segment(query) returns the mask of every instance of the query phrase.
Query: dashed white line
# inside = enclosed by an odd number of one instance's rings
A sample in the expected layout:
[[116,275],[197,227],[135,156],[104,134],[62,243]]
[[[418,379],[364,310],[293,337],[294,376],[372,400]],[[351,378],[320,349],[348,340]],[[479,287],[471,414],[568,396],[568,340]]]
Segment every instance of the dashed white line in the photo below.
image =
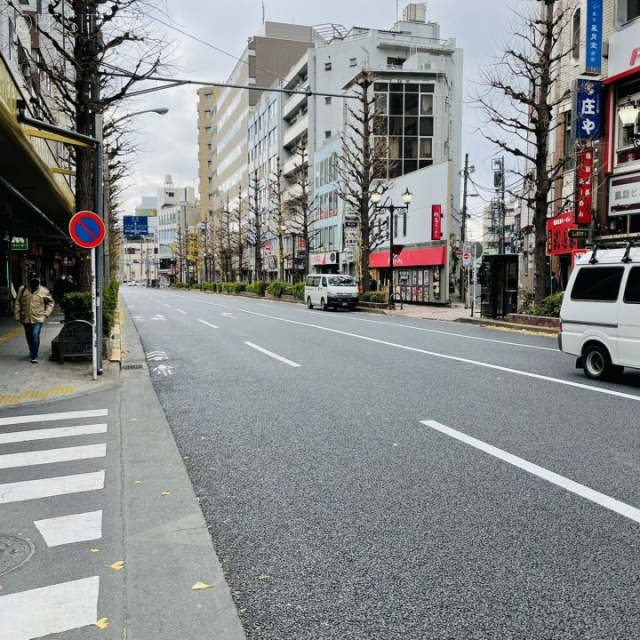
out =
[[218,329],[219,327],[204,320],[200,319],[197,320],[197,321],[214,329]]
[[63,462],[105,457],[106,453],[106,444],[100,444],[26,452],[0,455],[0,469],[5,469]]
[[27,431],[16,432],[0,433],[0,444],[4,444],[61,438],[106,433],[108,424],[104,424],[85,425],[70,427],[31,430]]
[[432,420],[420,421],[429,427],[508,463],[527,472],[551,483],[634,521],[640,522],[640,510],[553,472],[484,442]]
[[176,308],[176,311],[184,315],[188,315],[187,312],[184,311],[178,308]]
[[290,366],[295,367],[301,367],[301,365],[276,354],[254,344],[250,342],[245,342],[245,344],[268,356],[273,358]]
[[100,580],[98,576],[87,578],[34,589],[14,594],[10,594],[0,597],[0,619],[3,623],[0,627],[0,640],[29,640],[64,632],[94,624],[98,617],[98,601]]
[[59,420],[63,420],[79,418],[85,418],[100,417],[108,415],[108,409],[93,410],[75,411],[55,413],[45,414],[34,414],[23,416],[16,416],[5,418],[0,418],[0,426],[18,424],[23,424],[35,422],[41,422]]
[[91,473],[57,477],[11,483],[0,484],[0,504],[16,502],[49,497],[104,489],[105,471],[99,471]]
[[34,523],[40,532],[48,547],[58,546],[78,542],[101,539],[102,535],[102,510],[97,511],[57,517],[35,521]]

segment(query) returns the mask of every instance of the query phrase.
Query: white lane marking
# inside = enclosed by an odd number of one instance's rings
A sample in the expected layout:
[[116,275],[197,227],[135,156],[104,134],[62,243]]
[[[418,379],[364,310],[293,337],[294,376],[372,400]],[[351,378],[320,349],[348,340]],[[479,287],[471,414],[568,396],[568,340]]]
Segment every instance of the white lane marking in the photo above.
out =
[[[241,311],[247,314],[274,320],[281,322],[320,330],[408,351],[443,359],[495,370],[503,372],[571,387],[611,396],[640,402],[640,396],[603,388],[596,387],[585,384],[523,371],[479,361],[444,354],[373,338],[362,335],[331,328],[278,317],[252,311],[234,308],[237,311]],[[227,308],[233,308],[228,306],[209,302],[200,301],[205,304]]]
[[18,424],[24,424],[34,422],[41,422],[59,420],[63,420],[79,418],[86,418],[99,417],[108,415],[108,409],[100,409],[96,410],[75,411],[45,414],[34,414],[23,416],[17,416],[5,418],[0,418],[0,426]]
[[184,315],[188,315],[186,314],[188,313],[178,308],[176,308],[176,311]]
[[303,366],[276,354],[254,344],[250,342],[245,342],[245,344],[273,358],[290,366],[295,367],[300,367]]
[[102,510],[34,521],[48,547],[52,547],[67,544],[85,541],[101,539],[102,535]]
[[205,321],[201,319],[198,319],[197,321],[214,329],[219,329],[219,327],[215,325]]
[[588,500],[635,521],[640,523],[640,509],[631,506],[569,479],[477,439],[432,420],[420,421],[427,426],[484,452],[540,478]]
[[166,303],[164,303],[164,306],[169,307],[171,307],[171,305]]
[[95,444],[82,446],[16,453],[0,455],[0,469],[4,469],[55,463],[72,461],[104,457],[106,454],[106,444]]
[[[529,349],[548,351],[556,353],[560,353],[557,347],[545,347],[489,338],[459,334],[454,332],[431,329],[393,322],[386,322],[364,318],[352,315],[340,314],[339,316],[334,314],[328,314],[326,318],[338,318],[367,323],[380,324],[386,326],[398,327],[411,330],[443,335],[470,340],[493,343],[504,345],[521,347]],[[299,311],[303,313],[309,313],[314,314],[317,312],[304,309]],[[426,320],[440,322],[429,318],[425,318]]]
[[3,623],[0,627],[0,640],[29,640],[64,632],[94,624],[98,618],[98,603],[100,580],[98,576],[25,591],[0,597],[0,619]]
[[105,471],[49,478],[37,480],[25,481],[12,483],[0,484],[0,504],[22,501],[89,491],[100,490],[104,488]]
[[107,432],[107,423],[102,424],[86,425],[70,427],[44,429],[16,432],[0,433],[0,444],[4,444],[70,437],[103,433]]

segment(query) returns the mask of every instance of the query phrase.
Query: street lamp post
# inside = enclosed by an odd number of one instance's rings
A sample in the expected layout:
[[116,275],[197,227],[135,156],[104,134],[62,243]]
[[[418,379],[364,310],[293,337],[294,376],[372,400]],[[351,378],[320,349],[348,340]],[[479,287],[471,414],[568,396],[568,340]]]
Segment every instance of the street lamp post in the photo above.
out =
[[396,211],[403,211],[407,212],[413,195],[407,188],[402,195],[404,205],[400,206],[396,206],[392,203],[388,205],[379,205],[380,200],[382,195],[380,191],[376,190],[371,195],[371,200],[374,204],[376,210],[385,210],[389,212],[388,224],[389,236],[389,281],[388,304],[389,309],[393,308],[393,286],[394,282],[393,273],[393,255],[394,219],[394,215]]

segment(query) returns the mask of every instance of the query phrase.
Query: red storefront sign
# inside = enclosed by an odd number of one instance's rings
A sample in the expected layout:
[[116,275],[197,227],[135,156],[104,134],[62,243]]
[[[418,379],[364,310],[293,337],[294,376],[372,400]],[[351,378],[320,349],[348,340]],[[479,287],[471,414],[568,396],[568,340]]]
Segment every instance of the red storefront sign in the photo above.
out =
[[436,241],[441,240],[442,234],[442,216],[441,205],[432,205],[432,219],[431,240]]
[[[434,266],[440,266],[445,264],[446,250],[444,246],[440,247],[405,248],[400,254],[394,256],[394,267],[411,267]],[[389,250],[382,252],[378,252],[370,254],[369,264],[370,268],[389,268]]]
[[594,153],[593,149],[584,149],[578,153],[578,180],[577,197],[576,218],[575,222],[580,225],[587,225],[591,223],[592,218],[593,196],[593,167]]
[[552,255],[571,254],[573,250],[578,249],[578,240],[568,238],[568,232],[571,228],[576,230],[577,226],[574,221],[574,216],[573,212],[567,212],[559,215],[547,221],[547,244],[546,255],[550,256]]

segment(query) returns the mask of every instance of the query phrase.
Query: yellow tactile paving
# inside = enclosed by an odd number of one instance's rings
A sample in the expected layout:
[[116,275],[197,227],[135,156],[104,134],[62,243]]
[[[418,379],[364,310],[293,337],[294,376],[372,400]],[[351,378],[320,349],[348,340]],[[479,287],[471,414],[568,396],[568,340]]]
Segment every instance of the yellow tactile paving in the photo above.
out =
[[26,398],[39,399],[43,399],[47,398],[51,395],[49,391],[35,390],[31,390],[23,392],[22,397]]
[[51,393],[62,395],[66,395],[75,393],[75,388],[70,386],[54,386],[50,388]]
[[9,394],[0,395],[0,404],[16,404],[20,402],[22,398],[22,395]]
[[23,333],[23,328],[20,326],[10,331],[0,335],[0,344],[7,342],[17,336]]

